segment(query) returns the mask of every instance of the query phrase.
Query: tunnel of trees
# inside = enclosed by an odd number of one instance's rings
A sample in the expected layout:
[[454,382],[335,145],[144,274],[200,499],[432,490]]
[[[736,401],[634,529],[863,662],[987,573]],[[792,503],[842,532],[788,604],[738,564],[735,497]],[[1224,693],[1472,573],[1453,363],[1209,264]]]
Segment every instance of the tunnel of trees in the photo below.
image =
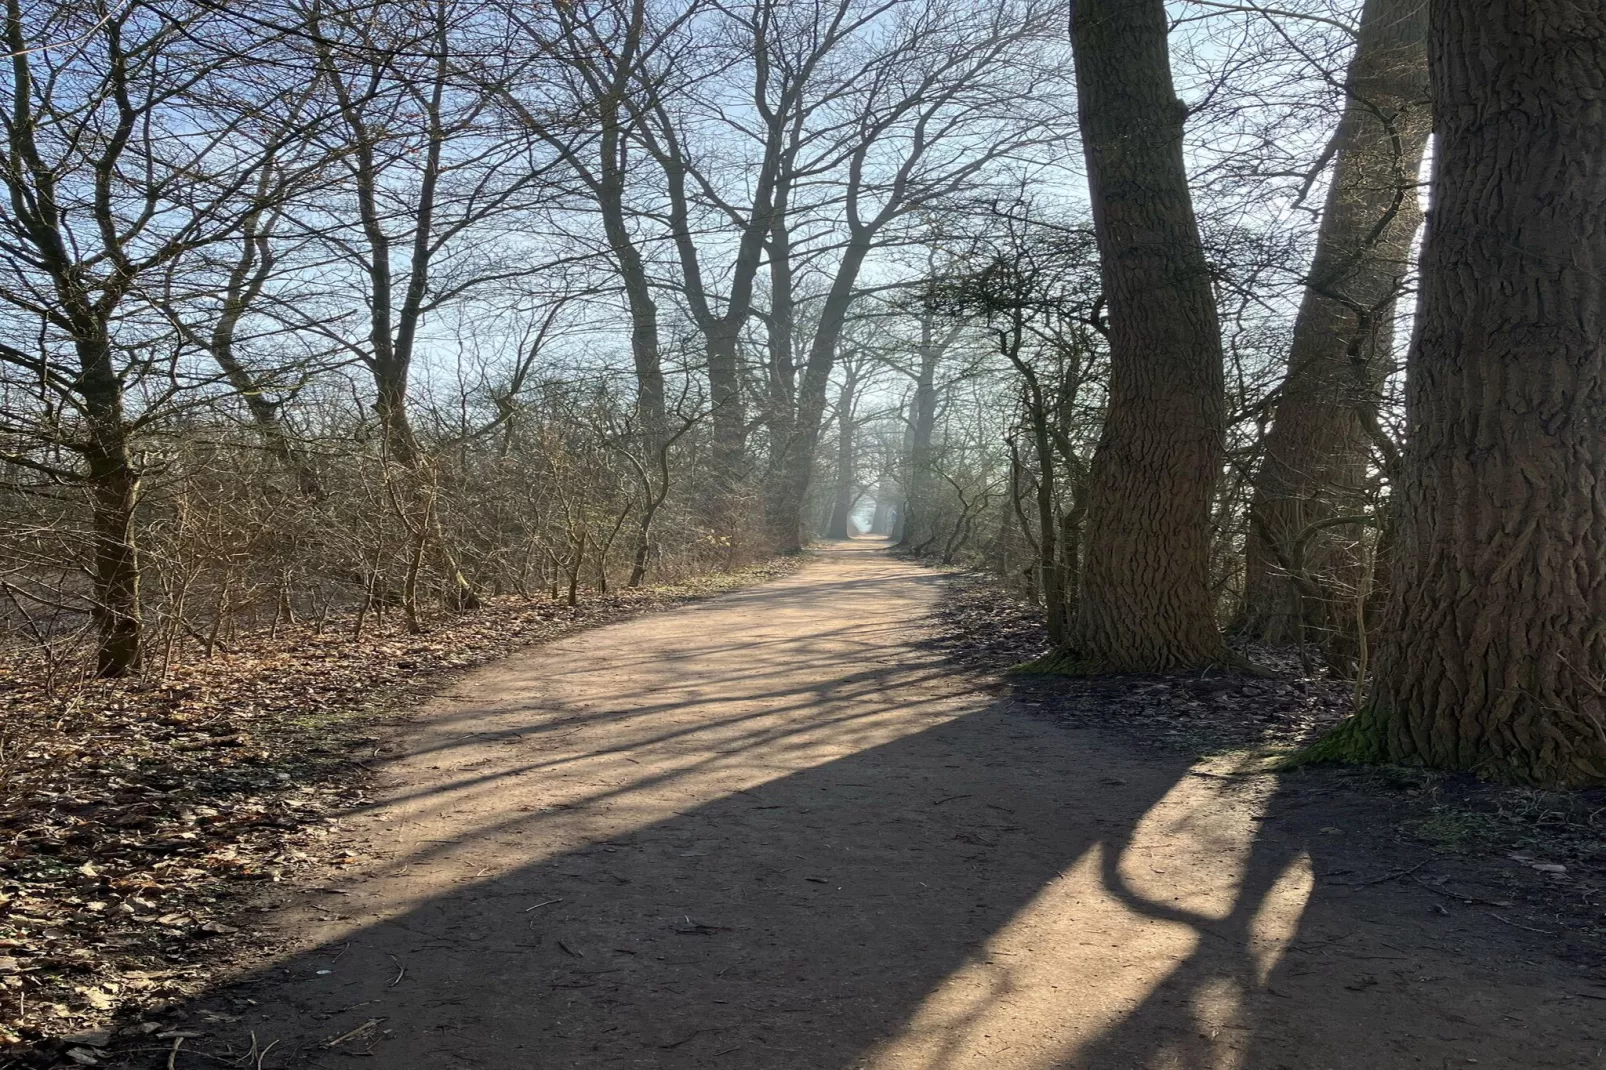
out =
[[483,0],[7,1],[0,154],[0,588],[8,657],[65,675],[160,677],[172,663],[291,620],[421,630],[497,596],[553,597],[721,570],[853,533],[883,536],[907,555],[992,573],[1001,593],[1037,604],[1055,648],[1040,666],[1074,672],[1185,670],[1245,662],[1257,643],[1294,645],[1330,673],[1359,680],[1357,714],[1317,748],[1321,756],[1427,764],[1555,787],[1606,783],[1606,118],[1606,13],[1586,0],[1294,0],[1275,9],[1191,0],[575,0],[547,5]]

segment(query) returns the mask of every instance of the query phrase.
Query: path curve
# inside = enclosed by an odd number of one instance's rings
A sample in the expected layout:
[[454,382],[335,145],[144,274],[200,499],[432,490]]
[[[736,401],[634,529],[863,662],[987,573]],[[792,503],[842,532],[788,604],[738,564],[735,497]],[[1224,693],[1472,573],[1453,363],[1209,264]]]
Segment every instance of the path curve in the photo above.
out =
[[736,1070],[1187,1070],[1597,1066],[1606,1033],[1578,981],[1546,962],[1513,962],[1515,944],[1459,937],[1425,893],[1386,885],[1331,891],[1313,871],[1312,846],[1267,820],[1272,778],[1224,779],[1222,764],[1189,768],[1091,732],[1065,729],[947,669],[921,636],[941,578],[861,542],[834,545],[794,576],[701,604],[579,634],[470,675],[428,710],[386,764],[376,802],[354,822],[365,863],[328,891],[305,890],[270,920],[293,950],[209,1006],[237,1014],[213,1039],[269,1049],[262,1068],[359,1065],[346,1056],[369,1054],[383,1070],[456,1068],[732,1068]]

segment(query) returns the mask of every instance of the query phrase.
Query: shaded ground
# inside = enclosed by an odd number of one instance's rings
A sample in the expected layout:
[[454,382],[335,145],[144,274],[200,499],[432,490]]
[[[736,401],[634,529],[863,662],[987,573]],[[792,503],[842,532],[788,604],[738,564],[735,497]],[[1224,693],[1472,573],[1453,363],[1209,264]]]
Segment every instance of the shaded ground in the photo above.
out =
[[[1450,906],[1498,911],[1497,920],[1555,939],[1548,945],[1572,962],[1594,966],[1606,980],[1606,789],[1559,793],[1496,785],[1469,776],[1420,769],[1319,766],[1297,769],[1280,777],[1279,798],[1310,797],[1313,834],[1342,835],[1358,857],[1369,857],[1374,867],[1431,890]],[[1185,757],[1234,752],[1287,753],[1313,740],[1352,711],[1357,697],[1352,683],[1302,661],[1295,651],[1256,644],[1244,650],[1267,674],[1211,671],[1161,676],[1136,674],[1083,678],[1011,675],[1004,685],[1019,705],[1060,724],[1099,728],[1146,752]],[[1006,595],[985,574],[957,573],[943,587],[926,643],[976,672],[999,672],[1043,654],[1050,646],[1040,609]]]
[[945,580],[861,543],[830,548],[799,574],[708,603],[567,638],[468,676],[437,702],[385,763],[376,797],[350,823],[360,863],[288,897],[260,922],[284,948],[233,989],[128,1030],[118,1052],[78,1056],[121,1067],[344,1066],[365,1055],[387,1069],[489,1067],[1004,1070],[1599,1066],[1606,1040],[1600,977],[1553,954],[1555,941],[1434,890],[1432,858],[1411,874],[1378,868],[1371,846],[1344,833],[1354,800],[1334,787],[1288,784],[1090,728],[1062,725],[979,674],[956,673],[923,628]]

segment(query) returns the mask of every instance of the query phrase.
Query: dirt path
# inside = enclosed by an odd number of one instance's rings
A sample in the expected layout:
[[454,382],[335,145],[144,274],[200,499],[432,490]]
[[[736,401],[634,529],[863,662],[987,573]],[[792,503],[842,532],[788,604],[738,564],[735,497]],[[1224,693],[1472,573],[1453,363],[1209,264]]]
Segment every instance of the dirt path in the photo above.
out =
[[1056,726],[944,669],[917,639],[940,578],[860,544],[833,548],[795,576],[708,603],[582,634],[470,676],[428,713],[386,767],[380,799],[358,824],[373,860],[325,891],[305,891],[272,918],[297,950],[193,1013],[211,1035],[188,1041],[177,1070],[273,1044],[260,1067],[364,1065],[399,1070],[462,1068],[1000,1069],[1606,1067],[1605,989],[1532,947],[1540,938],[1460,906],[1449,916],[1428,891],[1364,874],[1328,880],[1319,828],[1279,819],[1273,778],[1224,778],[1222,764],[1191,768],[1138,754],[1100,735]]

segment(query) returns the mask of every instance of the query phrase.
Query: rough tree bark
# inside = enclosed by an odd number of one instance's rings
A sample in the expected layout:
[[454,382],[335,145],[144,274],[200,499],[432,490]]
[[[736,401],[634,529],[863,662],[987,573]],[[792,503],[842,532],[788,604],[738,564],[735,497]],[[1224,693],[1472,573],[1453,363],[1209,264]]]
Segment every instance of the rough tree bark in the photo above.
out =
[[1409,267],[1412,240],[1421,221],[1416,192],[1417,178],[1431,123],[1427,66],[1427,0],[1368,0],[1364,7],[1346,86],[1348,101],[1329,150],[1335,165],[1308,279],[1254,489],[1243,604],[1235,630],[1276,641],[1348,630],[1339,622],[1352,616],[1353,593],[1341,589],[1359,580],[1358,528],[1338,525],[1313,534],[1304,544],[1303,571],[1318,587],[1315,598],[1296,592],[1285,565],[1310,525],[1361,513],[1370,439],[1361,411],[1374,402],[1390,362],[1395,300]]
[[1111,358],[1108,412],[1091,471],[1082,583],[1069,647],[1055,660],[1064,665],[1099,671],[1164,671],[1211,663],[1227,656],[1214,616],[1209,581],[1210,500],[1223,449],[1224,417],[1223,375],[1218,320],[1183,163],[1182,138],[1186,109],[1174,93],[1169,63],[1164,0],[1077,0],[1071,20],[1081,122],[1108,315]]
[[1606,239],[1606,12],[1596,0],[1433,0],[1430,18],[1430,63],[1435,102],[1435,160],[1418,329],[1407,364],[1407,447],[1387,633],[1378,650],[1373,688],[1366,708],[1314,748],[1316,755],[1410,762],[1470,770],[1503,780],[1560,786],[1606,783],[1606,495]]

